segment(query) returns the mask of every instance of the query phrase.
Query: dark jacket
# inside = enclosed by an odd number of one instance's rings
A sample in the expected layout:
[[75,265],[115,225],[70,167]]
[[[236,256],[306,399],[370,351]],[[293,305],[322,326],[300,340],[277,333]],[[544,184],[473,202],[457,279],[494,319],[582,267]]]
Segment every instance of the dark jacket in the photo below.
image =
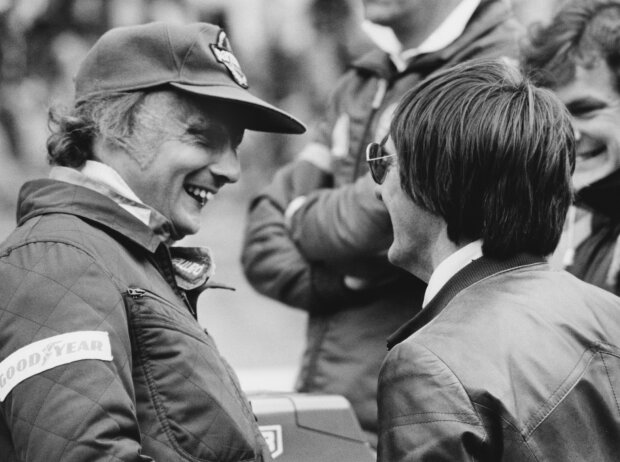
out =
[[[12,370],[28,369],[32,365],[18,358],[37,341],[56,342],[45,350],[59,356],[91,346],[88,341],[62,343],[59,339],[91,334],[110,346],[111,357],[88,357],[36,373],[16,383],[0,405],[0,447],[3,461],[178,461],[253,461],[272,460],[268,454],[262,455],[264,444],[252,412],[230,368],[220,356],[212,338],[196,321],[194,309],[174,281],[169,250],[150,229],[109,199],[89,189],[54,180],[39,180],[25,184],[19,196],[18,227],[0,247],[0,392]],[[38,352],[28,356],[35,366]]]
[[[483,0],[460,38],[443,50],[413,58],[403,72],[397,70],[386,53],[376,50],[359,59],[341,79],[333,94],[327,114],[319,125],[306,155],[312,155],[312,149],[332,152],[332,172],[323,174],[303,159],[283,168],[269,187],[255,198],[250,208],[242,260],[246,276],[259,292],[310,313],[306,350],[298,383],[298,390],[343,394],[350,400],[364,429],[368,432],[373,443],[377,431],[376,384],[379,369],[385,354],[385,338],[420,309],[425,286],[421,281],[389,264],[383,253],[391,241],[391,227],[386,209],[374,195],[372,181],[367,174],[364,152],[368,142],[380,140],[387,131],[391,114],[402,95],[434,71],[477,57],[516,56],[517,38],[522,32],[504,1]],[[295,214],[289,227],[285,222],[283,213],[291,199],[306,194],[306,202]],[[364,284],[352,290],[343,284],[343,275],[355,277]],[[317,179],[312,188],[310,180]]]
[[552,271],[544,261],[520,255],[509,261],[497,262],[484,257],[468,265],[450,280],[424,310],[391,338],[391,349],[381,370],[379,390],[379,411],[380,429],[378,462],[449,461],[548,461],[569,462],[586,461],[609,462],[618,460],[620,442],[620,298],[586,283],[563,271]]
[[615,267],[616,274],[609,274],[612,261],[620,256],[620,201],[620,169],[616,171],[579,191],[577,197],[580,206],[592,212],[592,228],[591,233],[576,249],[573,263],[566,270],[585,281],[620,295],[620,280],[619,267]]

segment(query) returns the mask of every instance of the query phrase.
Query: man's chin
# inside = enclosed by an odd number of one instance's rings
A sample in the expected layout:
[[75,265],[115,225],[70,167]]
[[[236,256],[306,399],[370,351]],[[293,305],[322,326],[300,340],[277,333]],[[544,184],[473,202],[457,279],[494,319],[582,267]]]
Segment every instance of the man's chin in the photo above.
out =
[[404,257],[403,253],[392,243],[392,244],[388,250],[387,257],[389,262],[393,265],[401,268],[409,272],[408,266]]
[[383,26],[389,27],[393,20],[391,16],[389,11],[387,11],[385,6],[377,5],[367,5],[364,12],[364,19],[378,25]]
[[200,230],[200,222],[191,220],[185,220],[183,221],[173,221],[174,230],[177,240],[190,235],[197,234]]
[[389,248],[387,256],[388,260],[391,264],[404,270],[425,282],[428,282],[430,275],[428,267],[423,264],[418,255],[410,253],[411,251],[407,252],[402,249],[400,249],[393,243]]

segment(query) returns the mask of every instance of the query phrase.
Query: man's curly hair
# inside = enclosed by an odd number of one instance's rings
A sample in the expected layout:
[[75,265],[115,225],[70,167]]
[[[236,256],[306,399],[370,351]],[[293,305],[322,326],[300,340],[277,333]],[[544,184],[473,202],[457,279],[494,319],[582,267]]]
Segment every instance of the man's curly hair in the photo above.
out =
[[95,96],[78,101],[72,109],[52,108],[49,112],[49,127],[52,132],[47,141],[48,160],[50,164],[69,167],[81,167],[87,160],[91,160],[93,155],[93,143],[97,137],[102,137],[108,142],[125,149],[130,147],[135,124],[136,117],[146,96],[146,92],[129,92]]
[[522,49],[522,67],[538,84],[551,88],[556,88],[570,82],[574,77],[577,64],[589,69],[599,59],[603,59],[615,76],[615,88],[620,91],[620,0],[571,0],[560,9],[548,25],[535,25],[529,30],[528,38]]

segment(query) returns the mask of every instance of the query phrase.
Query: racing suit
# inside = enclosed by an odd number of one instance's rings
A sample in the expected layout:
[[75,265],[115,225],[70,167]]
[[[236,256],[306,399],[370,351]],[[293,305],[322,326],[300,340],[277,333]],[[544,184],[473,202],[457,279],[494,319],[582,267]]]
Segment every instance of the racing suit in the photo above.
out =
[[212,338],[197,322],[195,306],[177,284],[171,258],[176,248],[167,246],[153,230],[109,198],[89,188],[51,179],[29,182],[20,191],[17,228],[0,247],[0,451],[3,461],[190,461],[271,461],[253,414],[232,370],[219,354]]

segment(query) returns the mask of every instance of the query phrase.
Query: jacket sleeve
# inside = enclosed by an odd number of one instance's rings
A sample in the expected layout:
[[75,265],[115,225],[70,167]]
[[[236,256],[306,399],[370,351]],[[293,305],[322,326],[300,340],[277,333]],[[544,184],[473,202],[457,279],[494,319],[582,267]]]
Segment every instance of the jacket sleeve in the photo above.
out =
[[303,253],[310,260],[332,261],[336,262],[353,258],[370,257],[386,251],[392,241],[392,230],[388,213],[383,203],[375,194],[375,186],[370,174],[366,174],[353,183],[333,189],[321,189],[307,195],[304,204],[295,212],[290,223],[292,237]]
[[482,460],[498,460],[502,457],[486,459],[485,446],[486,434],[479,417],[459,380],[439,358],[423,346],[407,340],[390,351],[382,367],[379,380],[378,402],[380,429],[379,433],[378,462],[415,462],[419,461],[450,462]]
[[[91,257],[72,245],[55,242],[36,242],[21,246],[0,259],[0,272],[3,281],[0,290],[0,368],[3,374],[0,385],[8,393],[0,405],[2,423],[11,439],[9,460],[81,462],[86,461],[151,461],[150,457],[142,456],[131,370],[131,349],[126,316],[121,293],[110,277]],[[109,344],[111,355],[97,355],[95,351],[105,351]],[[48,369],[41,367],[49,362],[56,361],[57,365]],[[9,443],[0,442],[3,449]],[[18,379],[16,371],[22,371]]]
[[247,224],[241,259],[243,270],[250,284],[260,293],[281,302],[313,313],[328,312],[355,304],[362,294],[345,287],[342,276],[320,262],[311,263],[303,256],[291,238],[285,222],[283,212],[276,203],[268,197],[261,196],[251,204]]

